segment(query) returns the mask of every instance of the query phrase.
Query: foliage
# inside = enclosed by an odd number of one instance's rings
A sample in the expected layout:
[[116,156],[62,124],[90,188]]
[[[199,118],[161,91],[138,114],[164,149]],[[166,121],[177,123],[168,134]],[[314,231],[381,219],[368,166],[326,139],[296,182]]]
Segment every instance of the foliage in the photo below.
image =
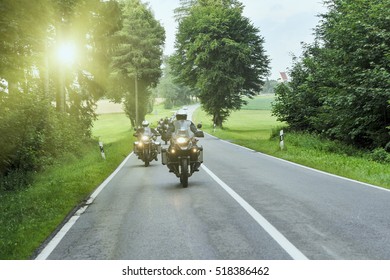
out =
[[274,93],[274,90],[277,85],[278,85],[278,81],[274,80],[270,80],[267,78],[264,85],[262,90],[261,93]]
[[[165,39],[165,31],[159,22],[154,18],[150,8],[138,0],[128,0],[122,6],[122,28],[115,35],[117,42],[112,63],[112,76],[113,86],[111,90],[113,96],[118,100],[124,97],[125,101],[125,110],[131,121],[133,126],[139,125],[142,121],[148,111],[148,106],[150,103],[151,87],[155,87],[161,75],[162,49]],[[138,116],[135,115],[138,110]]]
[[[3,144],[1,149],[0,158],[0,173],[3,180],[2,189],[11,190],[21,187],[29,182],[30,178],[27,174],[31,172],[40,170],[52,162],[54,158],[67,153],[79,153],[81,144],[85,139],[85,128],[76,115],[66,115],[56,112],[53,106],[48,106],[49,101],[34,94],[24,94],[22,99],[19,94],[10,94],[2,105],[0,111],[0,140]],[[19,178],[17,182],[12,178]]]
[[[83,202],[99,184],[105,180],[117,167],[130,152],[132,145],[128,145],[134,140],[124,114],[104,115],[94,122],[93,136],[96,137],[98,132],[105,145],[106,160],[102,160],[97,142],[84,142],[77,156],[69,154],[56,159],[54,163],[43,171],[35,175],[35,179],[29,188],[11,192],[0,192],[0,259],[24,260],[34,257],[34,253],[39,247],[55,230],[69,213],[73,210],[75,206]],[[107,125],[110,129],[101,129]]]
[[390,19],[387,12],[390,8],[390,1],[348,0],[332,0],[326,2],[329,8],[328,12],[322,16],[322,21],[316,29],[316,43],[305,46],[305,50],[300,60],[296,59],[290,75],[293,80],[288,84],[282,84],[276,89],[277,99],[273,112],[279,120],[286,121],[293,129],[315,131],[333,139],[338,139],[347,143],[369,148],[382,147],[389,147],[390,136],[388,127],[390,123],[390,91],[389,87],[390,81]]
[[164,104],[165,109],[172,109],[173,107],[185,105],[191,103],[192,97],[196,96],[197,92],[186,86],[178,83],[175,80],[175,78],[172,72],[171,66],[169,61],[169,57],[165,57],[163,61],[163,74],[159,81],[159,82],[155,89],[152,90],[155,96],[161,97],[165,99]]
[[179,26],[176,41],[176,52],[171,61],[174,72],[180,82],[199,91],[198,96],[204,109],[213,117],[213,121],[219,126],[227,119],[231,111],[240,109],[247,102],[242,98],[253,96],[259,91],[264,83],[263,79],[268,73],[268,67],[269,61],[263,49],[263,38],[258,35],[259,30],[252,25],[248,19],[242,16],[243,5],[236,1],[199,1],[189,9],[189,14],[179,21]]
[[386,163],[390,164],[390,153],[386,152],[387,151],[383,148],[377,148],[373,150],[371,154],[371,157],[374,161],[382,163]]
[[[84,141],[90,139],[92,124],[96,117],[95,110],[97,100],[110,90],[113,80],[109,79],[114,53],[124,41],[119,39],[133,39],[125,45],[132,48],[133,58],[124,63],[134,63],[134,57],[138,59],[137,65],[140,69],[140,90],[148,94],[147,88],[155,83],[160,75],[160,60],[164,31],[157,21],[153,19],[150,10],[136,1],[130,1],[122,6],[128,9],[123,9],[117,1],[83,0],[70,0],[66,1],[54,0],[31,1],[25,0],[5,0],[0,2],[0,29],[2,33],[2,40],[0,44],[0,140],[3,144],[0,150],[0,189],[12,190],[31,183],[31,178],[28,174],[41,170],[61,155],[69,152],[77,154]],[[75,55],[61,60],[58,55],[59,49],[65,45],[72,45],[76,51]],[[128,105],[128,112],[133,112],[134,106]],[[141,9],[131,9],[137,2]],[[118,84],[124,88],[129,84]],[[129,98],[127,103],[134,102]],[[124,33],[126,26],[128,34]],[[137,56],[144,52],[144,56]],[[128,92],[128,89],[119,93]],[[121,36],[116,35],[121,32]]]
[[189,12],[192,6],[194,6],[197,2],[197,0],[179,0],[180,3],[178,7],[174,9],[174,12],[175,20],[179,22],[183,19],[189,15]]

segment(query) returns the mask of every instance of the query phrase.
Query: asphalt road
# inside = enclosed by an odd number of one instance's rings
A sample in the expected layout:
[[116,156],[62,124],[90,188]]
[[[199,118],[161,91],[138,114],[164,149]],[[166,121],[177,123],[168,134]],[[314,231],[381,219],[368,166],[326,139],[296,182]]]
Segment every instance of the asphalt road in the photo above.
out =
[[73,223],[64,227],[62,237],[57,236],[38,258],[57,259],[143,260],[148,259],[165,260],[194,259],[198,260],[213,259],[279,259],[375,259],[390,260],[390,192],[382,189],[323,173],[252,151],[206,135],[200,142],[204,148],[204,166],[190,178],[188,188],[182,188],[177,178],[160,161],[151,163],[150,167],[144,167],[142,161],[132,154],[122,167],[85,209],[73,219]]

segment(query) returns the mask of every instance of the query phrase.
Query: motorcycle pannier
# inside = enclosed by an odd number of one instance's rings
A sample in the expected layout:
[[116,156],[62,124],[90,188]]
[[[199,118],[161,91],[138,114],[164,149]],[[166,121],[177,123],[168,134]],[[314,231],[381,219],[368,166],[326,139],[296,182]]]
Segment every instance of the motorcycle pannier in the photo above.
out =
[[166,165],[167,163],[167,156],[166,149],[162,148],[164,149],[161,149],[161,161],[163,165]]

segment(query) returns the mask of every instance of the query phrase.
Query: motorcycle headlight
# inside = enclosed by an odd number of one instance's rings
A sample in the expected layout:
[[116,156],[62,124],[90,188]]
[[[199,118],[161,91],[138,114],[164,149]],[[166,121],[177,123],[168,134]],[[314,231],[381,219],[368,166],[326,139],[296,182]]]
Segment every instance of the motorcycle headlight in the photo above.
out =
[[141,140],[144,141],[148,141],[149,139],[149,137],[144,135],[144,136],[141,137]]
[[177,137],[177,142],[180,146],[180,144],[184,144],[188,142],[190,140],[188,138],[184,137],[179,137],[178,139]]

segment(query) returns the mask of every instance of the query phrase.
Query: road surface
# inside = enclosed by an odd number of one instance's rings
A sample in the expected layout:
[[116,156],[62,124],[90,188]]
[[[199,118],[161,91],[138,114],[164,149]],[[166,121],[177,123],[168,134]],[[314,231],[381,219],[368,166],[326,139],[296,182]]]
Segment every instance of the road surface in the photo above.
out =
[[139,260],[154,259],[158,260],[261,259],[271,260],[294,259],[375,259],[390,260],[390,191],[334,176],[268,156],[207,135],[199,141],[204,148],[204,163],[199,171],[189,178],[189,188],[182,188],[178,179],[159,161],[155,161],[147,168],[134,154],[130,155],[111,179],[106,182],[90,200],[90,204],[81,209],[39,255],[36,259],[60,259]]

